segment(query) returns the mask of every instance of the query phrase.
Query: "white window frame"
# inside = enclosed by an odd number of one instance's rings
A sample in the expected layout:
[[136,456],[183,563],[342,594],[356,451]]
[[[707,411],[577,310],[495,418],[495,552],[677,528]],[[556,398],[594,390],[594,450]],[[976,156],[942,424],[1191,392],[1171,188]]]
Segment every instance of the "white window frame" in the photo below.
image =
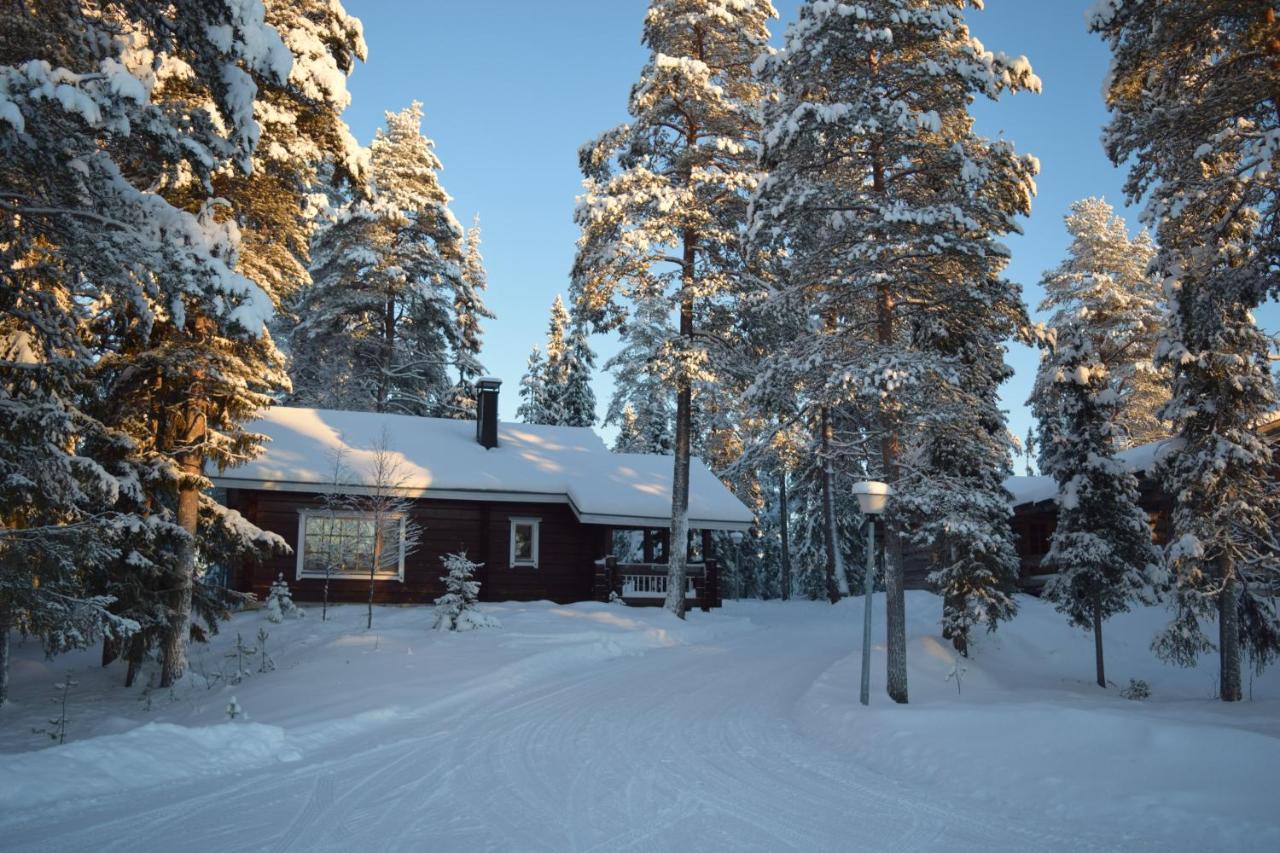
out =
[[[534,517],[511,517],[509,531],[509,567],[514,568],[521,567],[538,568],[540,552],[540,527],[541,519]],[[516,530],[518,525],[528,525],[532,527],[532,558],[517,560],[516,551]]]
[[[374,515],[369,513],[317,509],[319,510],[299,510],[298,544],[296,550],[296,579],[325,579],[326,573],[322,571],[307,571],[305,550],[307,521],[312,518],[322,519],[337,518],[350,518],[373,521]],[[406,517],[399,512],[385,516],[390,521],[398,521],[398,557],[395,572],[385,571],[374,574],[374,581],[391,581],[404,582],[406,551]],[[338,573],[330,572],[327,577],[331,580],[369,580],[369,573],[366,569],[359,572],[347,573]]]

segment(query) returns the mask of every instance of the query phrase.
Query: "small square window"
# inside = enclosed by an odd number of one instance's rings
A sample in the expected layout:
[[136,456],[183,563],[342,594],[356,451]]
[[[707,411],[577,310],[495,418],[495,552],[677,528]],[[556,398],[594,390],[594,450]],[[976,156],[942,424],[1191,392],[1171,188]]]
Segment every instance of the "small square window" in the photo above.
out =
[[540,520],[533,518],[512,518],[511,522],[510,535],[510,563],[512,567],[520,566],[537,567],[539,554],[539,536]]

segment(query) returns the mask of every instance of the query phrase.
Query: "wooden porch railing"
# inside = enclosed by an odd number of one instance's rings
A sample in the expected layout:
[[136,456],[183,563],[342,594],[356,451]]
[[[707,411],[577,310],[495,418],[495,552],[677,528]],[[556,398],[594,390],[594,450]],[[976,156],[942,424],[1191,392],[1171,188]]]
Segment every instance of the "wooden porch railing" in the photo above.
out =
[[[612,556],[596,562],[595,583],[595,599],[607,603],[615,595],[629,605],[646,606],[661,605],[668,594],[669,566],[664,563],[620,563]],[[686,564],[686,598],[688,603],[706,611],[721,605],[718,562],[712,558],[704,561]]]

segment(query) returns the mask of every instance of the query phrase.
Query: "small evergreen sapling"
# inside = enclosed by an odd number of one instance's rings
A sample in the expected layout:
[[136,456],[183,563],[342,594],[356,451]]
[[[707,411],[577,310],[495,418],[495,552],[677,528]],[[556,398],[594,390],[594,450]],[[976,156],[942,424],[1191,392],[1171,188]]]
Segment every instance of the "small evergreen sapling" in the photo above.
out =
[[69,719],[67,715],[67,703],[70,689],[79,685],[69,675],[54,686],[59,692],[57,696],[49,700],[59,706],[58,716],[49,719],[50,729],[33,729],[34,733],[46,734],[60,745],[65,743],[65,736]]
[[267,620],[278,624],[283,622],[286,616],[300,618],[305,614],[292,600],[288,585],[281,572],[272,584],[266,602]]
[[500,623],[493,617],[483,613],[478,608],[478,592],[481,584],[473,579],[474,571],[484,564],[476,564],[467,558],[465,552],[446,555],[441,558],[448,572],[444,577],[447,593],[436,600],[434,629],[439,630],[460,631],[500,627]]
[[237,633],[235,645],[225,656],[229,659],[234,661],[235,670],[226,680],[231,684],[239,684],[250,672],[246,667],[248,661],[257,653],[257,649],[250,645],[245,644],[241,635]]
[[275,666],[274,662],[267,653],[266,648],[266,642],[269,638],[269,634],[264,628],[260,627],[257,636],[258,646],[258,650],[260,657],[259,673],[266,673],[274,670]]

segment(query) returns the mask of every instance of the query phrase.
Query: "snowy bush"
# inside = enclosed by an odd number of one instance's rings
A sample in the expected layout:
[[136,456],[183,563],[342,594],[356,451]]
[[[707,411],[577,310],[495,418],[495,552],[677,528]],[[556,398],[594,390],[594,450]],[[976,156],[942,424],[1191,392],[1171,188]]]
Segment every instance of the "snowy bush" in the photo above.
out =
[[481,585],[473,579],[473,572],[483,564],[475,564],[467,558],[465,552],[446,555],[441,558],[448,572],[445,576],[446,594],[436,600],[434,629],[457,631],[501,627],[500,623],[493,617],[483,613],[478,609],[478,591]]
[[1123,698],[1135,701],[1143,701],[1149,699],[1151,694],[1149,684],[1143,680],[1130,679],[1128,686],[1121,689],[1120,694]]
[[300,618],[304,613],[292,600],[288,585],[281,572],[271,586],[265,603],[266,611],[266,618],[273,623],[281,623],[287,615]]

